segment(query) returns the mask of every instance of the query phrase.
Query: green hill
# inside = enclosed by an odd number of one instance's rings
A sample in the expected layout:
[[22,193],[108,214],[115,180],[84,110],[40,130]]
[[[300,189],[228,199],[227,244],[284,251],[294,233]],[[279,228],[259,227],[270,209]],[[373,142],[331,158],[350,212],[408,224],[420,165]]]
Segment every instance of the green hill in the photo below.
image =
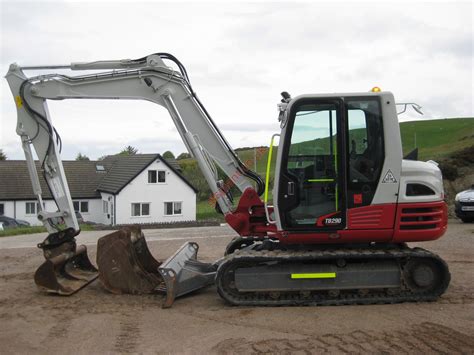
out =
[[404,122],[400,124],[403,148],[404,155],[415,148],[415,138],[416,140],[416,145],[419,149],[419,160],[426,160],[431,159],[436,160],[447,156],[454,152],[470,146],[474,145],[474,118],[455,118],[451,119],[446,119]]

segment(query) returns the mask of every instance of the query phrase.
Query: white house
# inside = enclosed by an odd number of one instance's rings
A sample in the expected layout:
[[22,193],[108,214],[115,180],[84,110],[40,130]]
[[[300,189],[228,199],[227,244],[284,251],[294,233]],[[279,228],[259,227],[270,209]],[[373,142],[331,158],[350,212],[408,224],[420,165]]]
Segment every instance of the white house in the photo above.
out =
[[[80,213],[85,221],[112,225],[182,221],[190,221],[196,219],[196,190],[179,171],[177,163],[163,159],[159,154],[138,154],[129,156],[108,156],[102,161],[64,161],[63,163],[75,209]],[[0,162],[0,214],[27,221],[33,225],[41,225],[36,216],[39,207],[32,190],[25,161],[6,160]],[[38,168],[44,199],[44,208],[50,212],[58,209]]]

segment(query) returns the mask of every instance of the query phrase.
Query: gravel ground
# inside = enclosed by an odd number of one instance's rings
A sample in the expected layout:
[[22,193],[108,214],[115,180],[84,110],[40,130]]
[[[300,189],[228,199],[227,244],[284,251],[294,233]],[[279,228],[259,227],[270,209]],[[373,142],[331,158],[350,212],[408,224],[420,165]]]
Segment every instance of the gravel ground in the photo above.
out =
[[[452,276],[451,284],[445,295],[436,302],[388,305],[323,307],[282,307],[276,308],[230,307],[221,300],[213,287],[177,300],[171,309],[161,310],[161,296],[112,295],[103,290],[98,280],[71,297],[46,295],[38,291],[33,281],[33,273],[43,260],[42,253],[34,247],[45,235],[32,235],[0,238],[0,353],[117,353],[272,353],[345,353],[472,353],[474,348],[474,283],[473,256],[474,226],[451,220],[448,232],[442,239],[420,245],[439,254],[448,262]],[[195,240],[200,244],[199,258],[210,262],[221,256],[226,245],[235,233],[226,226],[145,231],[149,246],[156,258],[163,259],[170,255],[186,240]],[[95,260],[95,240],[107,232],[83,232],[78,239],[88,245],[91,260]]]

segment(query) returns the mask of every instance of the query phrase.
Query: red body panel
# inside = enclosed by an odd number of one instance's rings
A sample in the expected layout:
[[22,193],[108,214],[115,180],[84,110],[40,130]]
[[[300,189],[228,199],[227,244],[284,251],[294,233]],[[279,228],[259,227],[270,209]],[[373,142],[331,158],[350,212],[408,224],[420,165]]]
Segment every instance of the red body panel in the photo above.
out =
[[438,201],[434,202],[412,203],[399,204],[397,207],[397,213],[394,237],[392,241],[396,243],[426,241],[435,240],[441,237],[447,231],[447,204],[443,201]]
[[265,236],[270,232],[276,232],[276,226],[272,224],[267,224],[264,205],[257,193],[254,189],[249,188],[244,191],[241,197],[238,205],[234,212],[225,215],[226,222],[241,236]]
[[396,210],[396,204],[384,204],[380,205],[372,205],[349,209],[347,215],[347,228],[351,230],[380,229],[392,229],[394,225],[394,218]]
[[267,222],[263,203],[254,189],[246,189],[243,194],[235,211],[225,216],[227,223],[242,236],[267,236],[275,238],[286,244],[297,244],[360,243],[375,242],[398,243],[435,240],[442,236],[447,228],[447,204],[443,201],[416,203],[390,204],[373,205],[349,209],[347,213],[347,228],[342,230],[313,232],[285,231],[277,231],[276,226]]

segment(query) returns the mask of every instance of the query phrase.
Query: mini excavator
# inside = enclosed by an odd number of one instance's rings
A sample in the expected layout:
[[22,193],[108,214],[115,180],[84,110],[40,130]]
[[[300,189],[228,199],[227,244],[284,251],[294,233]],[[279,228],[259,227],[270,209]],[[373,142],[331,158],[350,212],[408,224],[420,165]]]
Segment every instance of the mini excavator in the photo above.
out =
[[[406,243],[436,240],[446,232],[447,214],[441,172],[436,163],[403,159],[395,98],[391,93],[375,88],[369,92],[328,94],[309,94],[293,97],[284,91],[278,108],[281,132],[273,136],[269,150],[266,181],[242,163],[194,91],[185,68],[179,60],[169,53],[156,53],[139,59],[110,60],[51,66],[22,66],[12,63],[6,77],[12,91],[18,114],[17,133],[21,139],[33,188],[41,207],[38,216],[48,231],[46,239],[38,245],[46,260],[35,273],[35,282],[42,290],[63,295],[72,294],[99,277],[106,289],[115,293],[165,293],[164,307],[169,307],[177,297],[215,283],[220,296],[230,304],[247,306],[372,304],[436,300],[448,287],[450,275],[447,265],[440,257],[427,250],[409,247]],[[188,151],[196,160],[226,221],[239,234],[228,245],[222,258],[213,263],[204,263],[197,260],[198,244],[189,241],[167,260],[160,262],[151,255],[139,225],[124,228],[98,239],[97,269],[89,260],[85,246],[77,246],[76,237],[80,231],[60,156],[61,141],[48,112],[47,101],[65,99],[127,99],[151,101],[167,109]],[[57,211],[44,211],[38,174],[42,174],[57,205]],[[279,136],[272,197],[269,202],[269,179],[275,136]],[[229,184],[218,178],[218,167],[240,192],[240,199],[234,203]],[[86,72],[82,75],[70,76],[56,73],[58,68]],[[46,70],[45,74],[29,77],[23,73],[28,70]],[[36,169],[32,147],[38,156],[40,169]]]

